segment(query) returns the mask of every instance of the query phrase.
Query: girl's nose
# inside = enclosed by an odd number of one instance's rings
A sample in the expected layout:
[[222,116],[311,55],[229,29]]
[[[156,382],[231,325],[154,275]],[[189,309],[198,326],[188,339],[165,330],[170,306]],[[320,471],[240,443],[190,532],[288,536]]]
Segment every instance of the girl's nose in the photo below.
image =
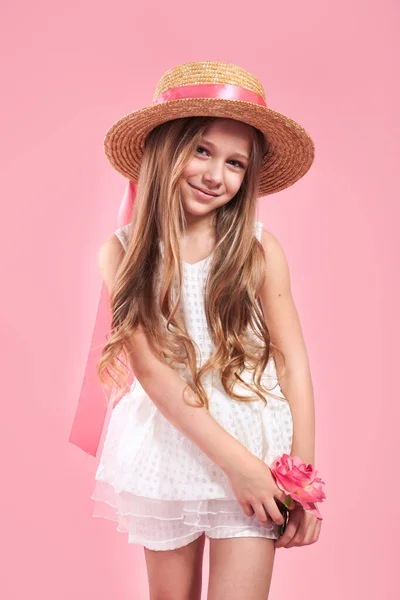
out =
[[211,165],[209,163],[203,177],[204,181],[209,185],[216,186],[221,185],[223,178],[223,166],[217,164]]

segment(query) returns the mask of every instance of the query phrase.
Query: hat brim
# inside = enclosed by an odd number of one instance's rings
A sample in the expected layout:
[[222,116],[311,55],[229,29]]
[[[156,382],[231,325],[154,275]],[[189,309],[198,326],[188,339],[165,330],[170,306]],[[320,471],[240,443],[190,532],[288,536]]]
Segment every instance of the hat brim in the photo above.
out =
[[215,98],[188,98],[169,101],[149,106],[127,114],[114,123],[107,132],[104,139],[104,151],[112,166],[125,177],[137,182],[147,134],[156,126],[173,119],[194,116],[212,116],[235,119],[253,126],[261,131],[266,137],[269,143],[269,150],[264,158],[259,180],[258,196],[265,196],[288,188],[305,175],[313,163],[315,154],[314,142],[304,128],[292,119],[267,107],[244,101]]

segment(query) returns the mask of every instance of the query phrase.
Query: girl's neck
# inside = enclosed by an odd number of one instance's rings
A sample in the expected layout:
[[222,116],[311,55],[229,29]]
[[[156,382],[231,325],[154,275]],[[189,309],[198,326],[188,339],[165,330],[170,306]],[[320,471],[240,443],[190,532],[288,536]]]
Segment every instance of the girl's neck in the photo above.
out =
[[216,212],[215,210],[206,215],[198,217],[189,213],[185,213],[186,220],[186,224],[185,237],[206,237],[215,236],[215,218]]

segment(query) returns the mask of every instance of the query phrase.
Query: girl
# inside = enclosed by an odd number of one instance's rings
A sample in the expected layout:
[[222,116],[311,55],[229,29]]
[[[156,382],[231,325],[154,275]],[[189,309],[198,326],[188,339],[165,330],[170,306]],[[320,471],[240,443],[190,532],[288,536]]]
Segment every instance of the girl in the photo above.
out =
[[291,294],[288,265],[280,242],[255,219],[257,198],[284,189],[305,175],[314,160],[314,144],[298,123],[266,107],[264,89],[256,77],[236,65],[216,62],[185,63],[169,70],[159,81],[152,105],[124,116],[111,127],[105,138],[105,154],[116,169],[138,185],[131,220],[100,247],[99,266],[110,295],[112,326],[98,366],[99,377],[105,387],[111,380],[122,395],[130,368],[136,376],[133,385],[114,407],[96,474],[94,515],[116,519],[119,531],[128,531],[128,542],[144,546],[151,599],[199,600],[205,535],[211,540],[208,600],[266,600],[269,590],[276,548],[308,545],[318,540],[321,522],[299,505],[290,508],[288,523],[282,536],[284,494],[276,484],[268,465],[283,452],[298,456],[308,463],[314,463],[314,405],[308,360],[297,312]]

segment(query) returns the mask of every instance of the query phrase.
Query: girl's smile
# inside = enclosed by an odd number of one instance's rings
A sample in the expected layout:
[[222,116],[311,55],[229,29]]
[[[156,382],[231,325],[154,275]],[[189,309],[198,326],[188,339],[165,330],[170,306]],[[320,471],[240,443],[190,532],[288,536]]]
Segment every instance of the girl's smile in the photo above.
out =
[[213,198],[218,196],[221,194],[203,192],[197,187],[196,187],[188,182],[188,185],[193,189],[195,193],[200,199],[204,199],[209,201],[213,199]]

